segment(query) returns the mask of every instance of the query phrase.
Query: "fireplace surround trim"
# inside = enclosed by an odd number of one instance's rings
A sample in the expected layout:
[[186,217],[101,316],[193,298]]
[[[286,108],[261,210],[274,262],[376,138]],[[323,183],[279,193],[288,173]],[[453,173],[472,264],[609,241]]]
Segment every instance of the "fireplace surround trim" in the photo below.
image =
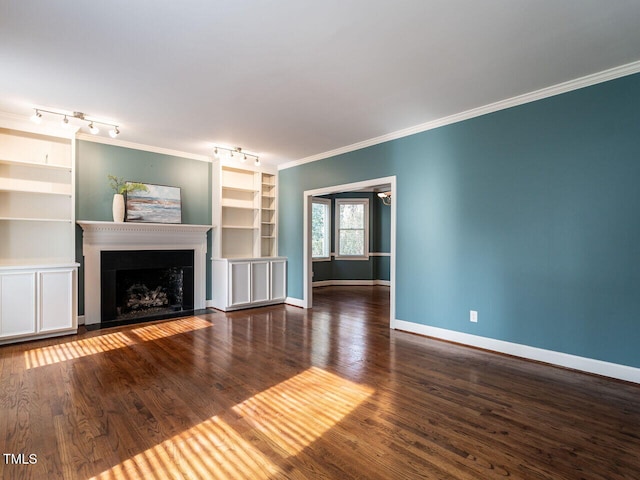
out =
[[83,230],[84,279],[85,301],[85,325],[101,323],[101,304],[100,287],[101,283],[100,260],[100,252],[104,250],[110,251],[119,250],[194,250],[194,309],[202,309],[206,308],[206,270],[207,232],[213,227],[209,225],[170,224],[87,221],[76,221]]

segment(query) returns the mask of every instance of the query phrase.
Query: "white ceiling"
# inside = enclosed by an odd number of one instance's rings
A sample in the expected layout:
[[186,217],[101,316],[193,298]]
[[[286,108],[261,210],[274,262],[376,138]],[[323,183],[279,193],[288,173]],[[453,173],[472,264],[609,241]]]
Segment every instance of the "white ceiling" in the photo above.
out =
[[212,143],[239,146],[273,164],[301,159],[631,62],[640,60],[640,1],[636,0],[241,0],[185,0],[181,1],[137,0],[83,1],[78,0],[0,0],[0,110],[30,117],[34,105],[83,112],[121,124],[121,140],[210,156]]

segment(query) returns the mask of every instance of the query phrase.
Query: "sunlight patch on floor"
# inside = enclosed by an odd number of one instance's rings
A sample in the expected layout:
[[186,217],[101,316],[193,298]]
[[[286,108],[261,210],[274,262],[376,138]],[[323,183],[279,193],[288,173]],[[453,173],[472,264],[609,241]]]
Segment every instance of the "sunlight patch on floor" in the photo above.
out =
[[286,458],[297,454],[317,440],[346,416],[374,392],[371,388],[353,383],[316,367],[307,370],[244,401],[231,409],[239,426],[243,427],[241,432],[231,426],[219,416],[215,416],[117,465],[93,478],[97,480],[134,479],[142,478],[155,480],[179,478],[250,479],[268,479],[283,473],[280,467],[269,458]]
[[197,318],[188,318],[169,322],[149,325],[131,330],[115,332],[80,340],[71,341],[45,347],[32,349],[24,352],[25,364],[27,369],[49,365],[130,346],[139,343],[168,337],[213,326],[210,322]]
[[331,373],[316,367],[312,367],[302,373],[250,398],[234,407],[233,411],[243,416],[244,420],[261,433],[281,451],[290,456],[298,453],[336,424],[373,393],[373,389],[351,382]]

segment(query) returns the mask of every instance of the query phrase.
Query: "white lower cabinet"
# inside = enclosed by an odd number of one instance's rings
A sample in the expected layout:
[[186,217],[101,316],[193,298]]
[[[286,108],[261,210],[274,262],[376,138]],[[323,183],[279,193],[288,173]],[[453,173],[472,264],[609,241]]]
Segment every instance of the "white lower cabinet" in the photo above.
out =
[[0,344],[77,332],[77,317],[75,313],[76,266],[55,268],[21,269],[12,268],[0,271]]
[[230,262],[228,265],[229,286],[228,299],[229,306],[245,305],[251,301],[251,263],[243,261],[244,262]]
[[227,311],[243,308],[248,308],[284,302],[286,295],[286,258],[280,257],[266,257],[264,258],[240,259],[214,259],[212,267],[212,306],[217,309]]
[[36,272],[12,272],[0,274],[0,338],[22,336],[35,334],[36,330]]
[[270,270],[270,298],[273,300],[277,300],[284,301],[286,297],[286,259],[279,259],[271,261]]
[[73,311],[74,309],[73,270],[56,270],[52,271],[44,271],[38,272],[39,278],[39,316],[38,333],[56,332],[71,329],[75,329],[75,325]]
[[255,261],[251,263],[251,302],[264,302],[271,299],[269,289],[270,283],[270,268],[271,262],[267,261]]

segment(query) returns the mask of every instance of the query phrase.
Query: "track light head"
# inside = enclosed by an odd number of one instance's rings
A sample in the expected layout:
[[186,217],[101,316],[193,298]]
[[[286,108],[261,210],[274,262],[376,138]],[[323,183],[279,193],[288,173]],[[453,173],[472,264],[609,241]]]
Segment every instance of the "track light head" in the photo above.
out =
[[255,164],[256,166],[260,166],[260,162],[259,157],[256,157],[255,160]]
[[69,120],[67,116],[65,115],[62,121],[62,127],[64,128],[68,128],[69,126]]
[[109,131],[109,136],[110,134],[111,138],[116,138],[119,134],[120,132],[117,126],[113,126],[115,127]]
[[99,134],[99,128],[94,125],[93,121],[89,123],[88,127],[90,131],[91,134],[96,135],[98,132]]
[[34,114],[31,118],[31,119],[34,123],[39,124],[42,122],[42,114],[36,109]]

